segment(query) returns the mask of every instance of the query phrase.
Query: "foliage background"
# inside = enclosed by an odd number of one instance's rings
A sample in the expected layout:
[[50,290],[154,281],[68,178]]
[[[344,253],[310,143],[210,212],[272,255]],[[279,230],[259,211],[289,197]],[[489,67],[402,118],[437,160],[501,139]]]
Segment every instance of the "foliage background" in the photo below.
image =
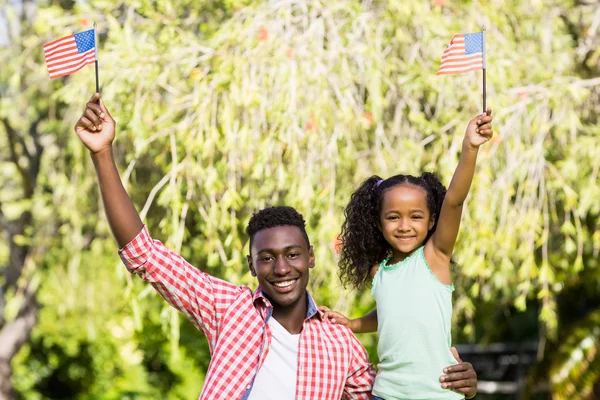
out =
[[[441,52],[454,33],[477,31],[483,23],[487,28],[488,104],[494,109],[496,137],[482,151],[456,251],[455,343],[539,342],[538,363],[529,373],[528,387],[547,381],[554,399],[593,398],[600,393],[599,203],[600,109],[600,2],[592,0],[508,1],[340,1],[293,0],[271,1],[228,0],[178,1],[5,1],[0,1],[5,36],[0,42],[0,279],[0,397],[93,399],[194,398],[200,391],[209,356],[204,338],[149,288],[125,273],[104,217],[89,157],[71,129],[94,89],[93,66],[55,82],[48,79],[41,49],[43,43],[86,28],[96,20],[100,34],[100,77],[103,99],[118,122],[117,155],[124,182],[151,232],[204,271],[241,284],[255,285],[244,262],[247,244],[243,230],[252,212],[267,205],[288,204],[305,214],[318,261],[309,286],[317,301],[357,317],[375,306],[368,292],[356,293],[341,288],[336,273],[336,245],[345,203],[356,186],[369,175],[436,171],[447,184],[457,163],[464,126],[481,108],[481,73],[435,77]],[[360,337],[376,360],[374,334]]]

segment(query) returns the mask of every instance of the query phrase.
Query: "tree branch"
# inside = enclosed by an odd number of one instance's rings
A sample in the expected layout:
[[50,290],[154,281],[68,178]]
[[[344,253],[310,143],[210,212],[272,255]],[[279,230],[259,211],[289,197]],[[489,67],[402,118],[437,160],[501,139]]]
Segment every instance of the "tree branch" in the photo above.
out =
[[41,121],[45,118],[47,118],[47,115],[43,117],[40,116],[30,127],[29,132],[30,135],[33,139],[37,155],[41,155],[42,146],[39,140],[39,133],[37,128]]
[[28,156],[30,164],[29,173],[30,178],[32,182],[36,182],[38,173],[39,173],[41,156],[43,151],[43,147],[39,140],[39,136],[38,127],[40,123],[47,116],[40,116],[37,120],[32,123],[29,129],[29,133],[33,140],[35,149],[35,154]]
[[16,318],[12,321],[6,324],[0,331],[0,362],[4,362],[11,359],[28,339],[31,332],[37,321],[37,317],[38,305],[36,297],[36,292],[32,290],[28,287],[24,293],[24,299]]
[[18,156],[15,145],[15,137],[18,141],[18,135],[16,131],[10,124],[7,119],[3,118],[1,120],[5,127],[7,134],[11,159],[11,160],[15,165],[23,181],[23,185],[25,196],[26,198],[30,198],[33,193],[33,189],[31,180],[29,175],[25,169],[19,164]]
[[[25,142],[25,140],[21,135],[17,134],[16,135],[16,130],[12,129],[15,133],[15,137],[18,142],[21,146],[25,155],[28,159],[31,159],[31,155],[27,146]],[[7,122],[8,124],[8,119],[7,121],[6,119],[5,126]]]
[[13,233],[13,226],[3,213],[2,208],[2,202],[0,202],[0,227],[1,227],[6,230],[9,234]]

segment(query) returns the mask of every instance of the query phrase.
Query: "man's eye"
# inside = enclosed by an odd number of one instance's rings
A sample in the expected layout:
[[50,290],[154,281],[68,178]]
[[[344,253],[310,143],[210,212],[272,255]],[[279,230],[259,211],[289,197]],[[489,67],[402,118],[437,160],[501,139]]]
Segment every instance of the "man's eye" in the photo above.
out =
[[264,256],[266,257],[262,257],[258,260],[265,262],[269,261],[273,259],[273,257],[269,256]]
[[289,256],[291,258],[295,258],[299,256],[299,253],[290,253]]

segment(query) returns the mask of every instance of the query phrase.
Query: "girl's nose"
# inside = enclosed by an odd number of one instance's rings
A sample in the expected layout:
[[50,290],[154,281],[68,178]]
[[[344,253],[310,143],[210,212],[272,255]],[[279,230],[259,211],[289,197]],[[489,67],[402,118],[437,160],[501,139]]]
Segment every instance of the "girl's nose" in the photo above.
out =
[[405,230],[409,228],[409,224],[407,219],[401,219],[400,222],[400,226],[399,224],[400,229],[401,229]]

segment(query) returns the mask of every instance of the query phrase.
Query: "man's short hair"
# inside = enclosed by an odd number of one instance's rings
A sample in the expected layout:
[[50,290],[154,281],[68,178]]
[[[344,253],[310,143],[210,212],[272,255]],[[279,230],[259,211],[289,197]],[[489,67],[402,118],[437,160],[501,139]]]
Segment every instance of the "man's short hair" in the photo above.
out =
[[294,208],[286,206],[276,206],[265,208],[253,214],[246,228],[246,232],[250,239],[250,247],[251,249],[254,237],[258,231],[279,226],[295,226],[299,228],[306,241],[308,247],[310,247],[310,242],[305,227],[305,221],[302,215],[295,210]]

